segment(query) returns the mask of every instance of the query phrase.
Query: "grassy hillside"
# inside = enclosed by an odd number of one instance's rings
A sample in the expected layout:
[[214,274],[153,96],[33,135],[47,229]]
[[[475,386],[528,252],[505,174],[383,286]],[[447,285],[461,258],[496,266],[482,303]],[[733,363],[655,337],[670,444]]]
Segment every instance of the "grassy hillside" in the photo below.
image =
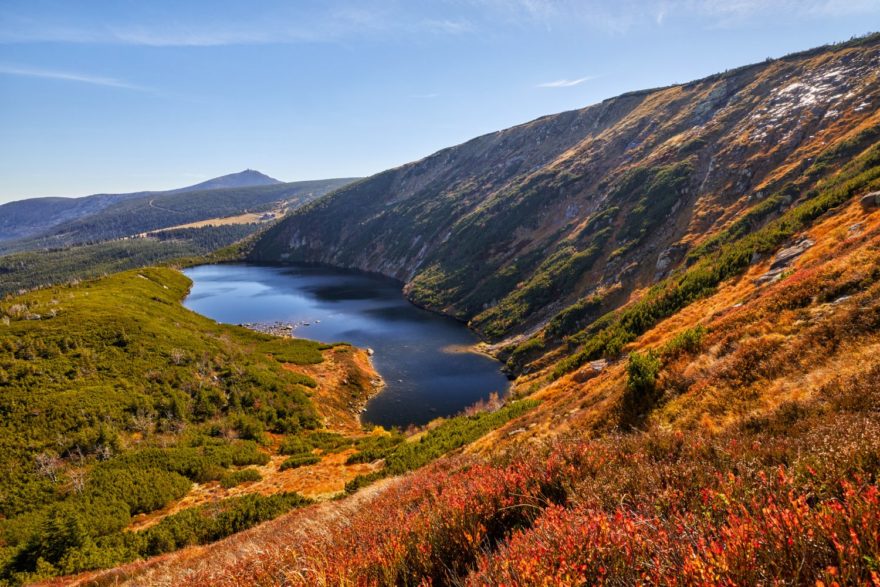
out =
[[413,300],[467,320],[484,334],[516,375],[511,403],[495,413],[450,421],[405,442],[393,435],[360,443],[351,461],[384,460],[383,468],[352,479],[346,499],[299,510],[210,548],[144,561],[85,578],[97,584],[399,585],[770,584],[874,584],[880,576],[880,214],[873,192],[880,189],[880,115],[870,105],[879,93],[877,36],[728,72],[689,84],[629,94],[581,111],[558,115],[483,137],[347,187],[299,211],[269,231],[254,251],[257,259],[321,261],[379,271],[404,279]]
[[[872,584],[880,571],[880,348],[880,210],[865,208],[852,196],[819,213],[808,225],[800,224],[793,241],[813,243],[771,282],[763,279],[778,257],[768,256],[645,329],[623,348],[621,359],[556,376],[554,361],[516,380],[514,393],[541,402],[503,422],[460,454],[360,491],[347,499],[297,511],[211,548],[142,562],[88,577],[89,584],[271,585],[504,584],[667,584],[672,577],[679,584]],[[422,437],[427,446],[458,435],[480,423],[457,422]],[[393,462],[413,449],[380,446],[366,449]]]
[[255,476],[232,473],[242,466],[267,464],[272,436],[300,437],[323,426],[319,407],[308,398],[319,382],[289,366],[321,363],[329,347],[305,340],[279,339],[240,328],[219,325],[180,306],[191,282],[174,270],[153,268],[127,272],[73,286],[47,288],[0,302],[0,414],[0,527],[3,547],[0,551],[0,578],[13,582],[28,576],[72,572],[214,539],[309,501],[292,494],[223,503],[212,517],[178,513],[145,533],[123,532],[134,516],[158,510],[188,494],[192,485],[227,479],[231,487]]

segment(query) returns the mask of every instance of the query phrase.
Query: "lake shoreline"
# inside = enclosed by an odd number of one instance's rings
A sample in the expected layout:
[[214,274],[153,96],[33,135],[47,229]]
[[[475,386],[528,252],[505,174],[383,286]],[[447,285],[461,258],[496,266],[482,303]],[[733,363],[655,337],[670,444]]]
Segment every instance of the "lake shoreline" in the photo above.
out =
[[485,347],[476,334],[460,321],[413,304],[403,292],[399,281],[383,276],[319,265],[258,265],[225,263],[188,268],[184,271],[194,284],[184,303],[189,309],[219,321],[286,338],[296,337],[332,344],[343,341],[361,349],[373,349],[368,370],[377,373],[380,379],[372,384],[366,397],[352,388],[346,395],[352,410],[356,411],[361,426],[380,425],[387,428],[418,426],[440,417],[453,415],[495,393],[505,396],[511,385],[501,363]]

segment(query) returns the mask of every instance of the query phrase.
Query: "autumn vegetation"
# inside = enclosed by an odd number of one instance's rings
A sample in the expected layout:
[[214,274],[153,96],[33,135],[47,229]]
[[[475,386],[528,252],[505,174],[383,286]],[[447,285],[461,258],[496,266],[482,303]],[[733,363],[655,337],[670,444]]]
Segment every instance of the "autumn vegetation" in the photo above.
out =
[[[56,584],[269,585],[880,585],[880,210],[860,198],[880,188],[880,114],[859,105],[877,90],[876,51],[880,38],[875,35],[667,88],[638,92],[485,137],[359,182],[317,200],[268,231],[252,250],[252,259],[323,261],[407,277],[405,293],[419,303],[471,322],[515,377],[510,395],[416,430],[329,430],[322,425],[317,368],[335,349],[216,325],[179,308],[187,280],[169,269],[147,269],[70,287],[49,288],[5,299],[0,306],[1,465],[2,579],[11,583],[47,578]],[[314,500],[286,492],[245,494],[269,475],[309,473],[331,458],[356,470],[333,495]],[[172,512],[197,483],[246,493]],[[808,83],[847,103],[830,115],[799,94]],[[128,522],[145,513],[157,518],[135,533]]]
[[[348,585],[427,584],[512,585],[655,584],[877,584],[880,571],[880,428],[876,416],[880,411],[880,219],[849,203],[822,217],[812,230],[816,252],[776,283],[758,288],[750,278],[725,282],[714,295],[647,331],[623,359],[584,383],[565,375],[533,395],[540,400],[511,419],[470,434],[465,431],[518,406],[516,402],[496,413],[449,420],[413,443],[390,437],[361,445],[367,458],[383,457],[393,469],[394,455],[420,451],[419,444],[444,444],[438,454],[460,445],[440,439],[482,436],[469,450],[364,488],[345,500],[302,509],[201,552],[129,565],[88,579],[99,585],[128,580],[196,585]],[[745,295],[748,304],[730,304]],[[861,232],[847,230],[856,222]]]
[[[880,533],[880,499],[876,483],[879,429],[873,414],[880,399],[876,389],[866,392],[867,380],[841,382],[845,389],[827,390],[834,407],[820,414],[816,405],[782,409],[760,426],[748,424],[718,436],[654,430],[638,435],[610,435],[597,441],[570,434],[536,446],[518,445],[503,456],[486,461],[471,457],[451,458],[405,478],[351,510],[327,517],[321,510],[307,510],[216,547],[233,560],[217,565],[208,560],[127,570],[146,580],[164,578],[192,585],[355,584],[544,584],[551,585],[675,583],[688,585],[771,583],[775,582],[861,584],[876,582]],[[124,570],[103,577],[97,584],[107,584],[126,575]]]

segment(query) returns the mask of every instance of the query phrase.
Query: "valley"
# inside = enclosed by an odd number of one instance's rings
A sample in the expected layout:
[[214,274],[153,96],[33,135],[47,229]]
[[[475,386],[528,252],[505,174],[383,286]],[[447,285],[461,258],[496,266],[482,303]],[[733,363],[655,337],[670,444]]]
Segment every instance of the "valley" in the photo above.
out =
[[[479,137],[363,179],[203,189],[123,199],[12,246],[73,241],[97,226],[102,242],[50,251],[23,250],[0,258],[0,517],[0,583],[12,585],[644,585],[880,585],[880,108],[880,35],[874,34],[726,71],[696,81],[630,93]],[[180,247],[187,230],[244,231],[188,249],[149,250],[144,244]],[[256,229],[205,224],[283,208],[288,211]],[[77,280],[72,267],[92,272]]]

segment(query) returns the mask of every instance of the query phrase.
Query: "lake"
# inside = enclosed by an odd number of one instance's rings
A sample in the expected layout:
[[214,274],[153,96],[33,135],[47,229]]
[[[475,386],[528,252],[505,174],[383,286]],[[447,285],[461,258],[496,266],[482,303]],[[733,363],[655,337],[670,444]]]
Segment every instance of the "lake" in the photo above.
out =
[[495,392],[505,396],[510,384],[500,369],[500,363],[486,356],[464,350],[478,342],[478,338],[460,322],[418,308],[406,300],[397,281],[372,274],[313,265],[267,266],[234,264],[197,266],[183,271],[193,282],[192,291],[183,304],[188,308],[220,322],[232,324],[285,322],[298,324],[294,336],[325,342],[345,342],[374,350],[373,363],[387,385],[367,405],[363,421],[388,427],[423,424],[439,416],[450,416]]

